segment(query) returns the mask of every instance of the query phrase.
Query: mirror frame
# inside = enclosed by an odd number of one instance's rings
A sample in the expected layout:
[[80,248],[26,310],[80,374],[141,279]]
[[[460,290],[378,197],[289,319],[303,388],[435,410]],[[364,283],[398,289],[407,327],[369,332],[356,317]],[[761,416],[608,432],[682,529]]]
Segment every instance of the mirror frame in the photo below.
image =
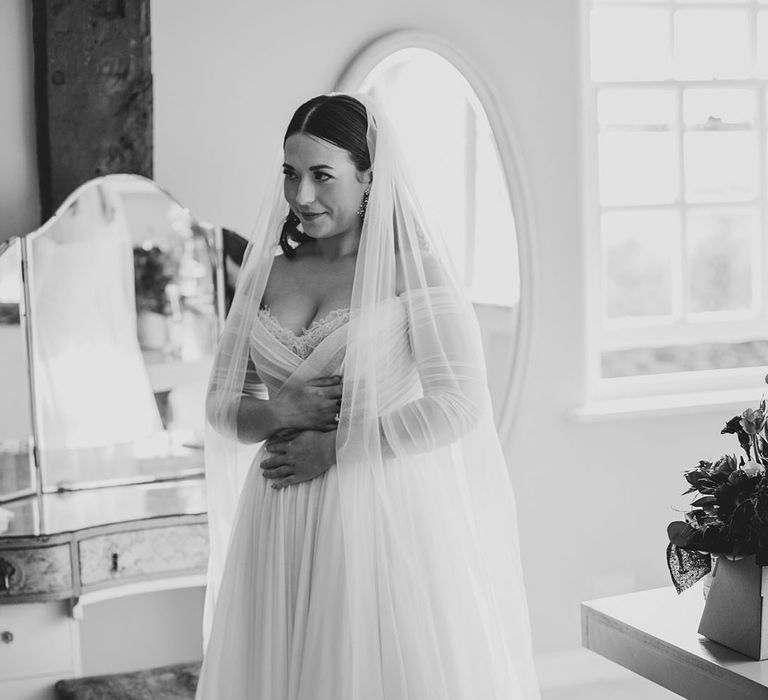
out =
[[439,55],[464,76],[477,96],[486,113],[498,150],[515,221],[520,265],[520,292],[521,296],[518,330],[512,350],[512,364],[507,389],[509,398],[502,408],[497,427],[502,443],[506,447],[511,440],[526,371],[537,316],[534,312],[538,305],[533,278],[537,257],[535,246],[536,228],[533,216],[532,198],[527,184],[529,179],[523,165],[522,150],[513,130],[511,117],[500,103],[497,93],[467,56],[455,47],[455,43],[433,34],[416,30],[401,30],[384,35],[363,48],[348,64],[337,81],[334,91],[356,93],[370,72],[393,53],[405,49],[424,49]]
[[27,250],[25,236],[14,236],[0,242],[0,257],[15,245],[18,245],[18,269],[21,286],[19,300],[19,331],[24,345],[23,356],[27,366],[25,386],[27,391],[28,399],[27,405],[29,429],[27,437],[27,452],[30,458],[33,475],[33,483],[27,488],[13,493],[5,497],[0,493],[0,503],[15,501],[33,496],[37,498],[41,495],[39,483],[38,457],[35,448],[36,443],[35,434],[35,401],[30,363],[31,359],[30,338],[30,326],[28,322],[29,294],[27,281]]
[[[99,184],[119,177],[136,181],[159,192],[183,209],[187,210],[194,219],[212,232],[213,244],[212,258],[215,305],[217,319],[216,330],[220,338],[225,322],[225,289],[223,235],[222,227],[198,218],[178,201],[168,190],[150,178],[130,173],[114,173],[91,179],[76,188],[42,225],[26,234],[9,240],[19,240],[21,273],[23,286],[20,312],[23,336],[25,341],[30,408],[32,450],[35,479],[35,486],[23,495],[14,495],[8,502],[24,498],[35,498],[38,504],[37,515],[37,529],[42,534],[53,534],[45,532],[42,501],[45,496],[43,474],[45,466],[41,463],[39,444],[40,435],[39,414],[37,407],[32,321],[30,290],[29,246],[32,236],[40,237],[55,225],[81,193]],[[119,485],[127,486],[169,481],[179,481],[177,477],[164,478],[138,479]]]

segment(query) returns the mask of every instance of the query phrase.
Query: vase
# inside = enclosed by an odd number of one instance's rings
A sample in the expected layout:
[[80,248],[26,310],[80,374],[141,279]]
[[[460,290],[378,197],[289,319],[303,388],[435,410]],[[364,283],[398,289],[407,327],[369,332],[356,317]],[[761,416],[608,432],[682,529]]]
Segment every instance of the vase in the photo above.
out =
[[768,567],[756,566],[754,555],[734,560],[718,556],[712,572],[712,582],[707,594],[698,632],[711,640],[756,660],[768,660]]
[[151,311],[143,310],[137,314],[137,331],[140,347],[146,350],[159,350],[164,348],[168,340],[168,333],[166,315]]
[[712,572],[716,566],[716,559],[714,555],[712,557],[712,568],[709,573],[705,574],[702,578],[702,590],[705,601],[707,597],[712,584],[713,576]]

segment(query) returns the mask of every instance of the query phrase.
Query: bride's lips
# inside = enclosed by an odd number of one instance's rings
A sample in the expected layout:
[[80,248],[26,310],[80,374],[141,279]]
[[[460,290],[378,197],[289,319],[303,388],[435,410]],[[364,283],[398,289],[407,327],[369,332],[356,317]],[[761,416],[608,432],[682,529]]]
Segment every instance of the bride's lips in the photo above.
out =
[[300,213],[301,218],[306,220],[308,221],[312,221],[316,220],[319,216],[323,215],[326,212],[321,212],[317,213]]

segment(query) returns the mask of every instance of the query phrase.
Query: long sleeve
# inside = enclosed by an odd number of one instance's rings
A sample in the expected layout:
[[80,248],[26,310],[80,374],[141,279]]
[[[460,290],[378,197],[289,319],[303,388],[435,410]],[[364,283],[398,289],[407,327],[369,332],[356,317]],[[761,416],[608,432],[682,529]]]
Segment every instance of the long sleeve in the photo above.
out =
[[263,400],[268,400],[268,394],[265,386],[259,376],[250,358],[249,357],[240,392],[231,392],[228,399],[224,394],[224,389],[217,385],[216,380],[212,379],[206,401],[206,408],[208,420],[216,431],[225,436],[232,436],[237,435],[237,418],[239,405],[242,397],[247,396]]
[[443,286],[409,294],[405,301],[408,312],[408,330],[410,343],[422,389],[423,396],[379,417],[383,453],[396,456],[419,454],[451,444],[470,431],[476,426],[488,400],[487,383],[481,342],[474,314],[469,303]]
[[266,387],[259,376],[251,359],[249,357],[242,390],[242,394],[250,397],[266,400],[269,398]]

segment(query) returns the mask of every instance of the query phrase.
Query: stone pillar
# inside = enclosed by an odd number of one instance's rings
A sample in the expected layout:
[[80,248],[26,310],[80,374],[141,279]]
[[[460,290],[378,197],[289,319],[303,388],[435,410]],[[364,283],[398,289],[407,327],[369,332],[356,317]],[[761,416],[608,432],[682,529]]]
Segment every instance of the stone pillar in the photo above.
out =
[[152,178],[152,90],[150,12],[149,0],[33,0],[33,23],[37,143],[42,216],[45,221],[77,186],[97,176],[113,173],[137,173]]

